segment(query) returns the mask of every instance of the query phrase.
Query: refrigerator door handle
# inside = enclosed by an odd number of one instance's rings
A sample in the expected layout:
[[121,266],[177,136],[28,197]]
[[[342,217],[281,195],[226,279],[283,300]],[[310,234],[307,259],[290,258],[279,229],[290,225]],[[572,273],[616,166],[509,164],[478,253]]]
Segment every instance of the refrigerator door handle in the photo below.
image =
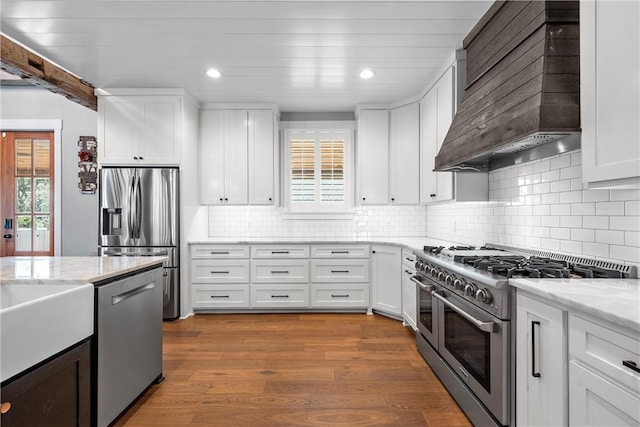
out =
[[135,196],[134,195],[135,203],[135,209],[134,213],[135,219],[134,234],[133,238],[140,238],[141,224],[141,202],[140,176],[135,176],[134,180]]
[[129,238],[134,238],[134,233],[135,229],[134,220],[135,215],[134,211],[135,207],[134,203],[135,183],[135,175],[131,177],[129,185],[129,201],[128,218],[128,222],[127,226],[128,230]]

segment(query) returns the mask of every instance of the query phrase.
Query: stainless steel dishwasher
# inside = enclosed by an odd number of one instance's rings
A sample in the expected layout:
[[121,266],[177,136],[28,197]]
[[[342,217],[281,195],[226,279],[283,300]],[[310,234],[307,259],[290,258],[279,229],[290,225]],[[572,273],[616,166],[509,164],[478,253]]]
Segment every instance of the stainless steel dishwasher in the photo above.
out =
[[96,284],[96,314],[95,321],[93,374],[94,390],[94,425],[100,427],[107,426],[123,412],[151,384],[162,380],[163,271],[160,263],[156,268],[106,282]]

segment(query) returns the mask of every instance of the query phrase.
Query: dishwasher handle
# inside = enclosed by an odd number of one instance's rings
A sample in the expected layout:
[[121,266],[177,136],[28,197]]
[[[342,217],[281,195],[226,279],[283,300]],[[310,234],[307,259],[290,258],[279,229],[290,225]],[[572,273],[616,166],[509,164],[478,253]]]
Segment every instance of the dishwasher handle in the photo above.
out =
[[112,296],[112,305],[118,304],[136,295],[141,293],[155,288],[156,284],[154,282],[144,285],[140,286],[131,290]]

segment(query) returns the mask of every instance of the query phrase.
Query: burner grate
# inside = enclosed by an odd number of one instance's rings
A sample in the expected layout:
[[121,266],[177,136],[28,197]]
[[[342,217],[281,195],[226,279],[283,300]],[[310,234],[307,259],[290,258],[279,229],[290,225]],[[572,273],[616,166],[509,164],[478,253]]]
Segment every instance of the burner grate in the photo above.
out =
[[[613,262],[590,259],[566,254],[560,254],[542,250],[521,248],[491,243],[485,245],[511,252],[521,253],[526,255],[549,259],[554,262],[563,261],[572,265],[578,265],[584,267],[593,267],[605,270],[615,270],[620,272],[620,278],[637,278],[637,267],[630,265],[625,265]],[[604,277],[613,277],[611,276],[601,276]]]

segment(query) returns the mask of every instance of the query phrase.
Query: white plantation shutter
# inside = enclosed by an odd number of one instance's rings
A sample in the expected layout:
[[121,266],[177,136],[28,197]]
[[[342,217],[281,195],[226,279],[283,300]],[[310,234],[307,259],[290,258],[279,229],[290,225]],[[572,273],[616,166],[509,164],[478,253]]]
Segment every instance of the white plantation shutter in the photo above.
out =
[[292,140],[290,149],[291,157],[291,199],[292,203],[315,203],[315,197],[315,140]]
[[349,133],[345,131],[330,131],[310,130],[298,131],[290,130],[287,135],[288,161],[289,175],[288,179],[291,211],[308,212],[343,212],[348,210],[347,184],[345,166],[345,162]]
[[320,203],[344,203],[345,199],[344,170],[344,140],[320,140],[321,164],[321,186]]

